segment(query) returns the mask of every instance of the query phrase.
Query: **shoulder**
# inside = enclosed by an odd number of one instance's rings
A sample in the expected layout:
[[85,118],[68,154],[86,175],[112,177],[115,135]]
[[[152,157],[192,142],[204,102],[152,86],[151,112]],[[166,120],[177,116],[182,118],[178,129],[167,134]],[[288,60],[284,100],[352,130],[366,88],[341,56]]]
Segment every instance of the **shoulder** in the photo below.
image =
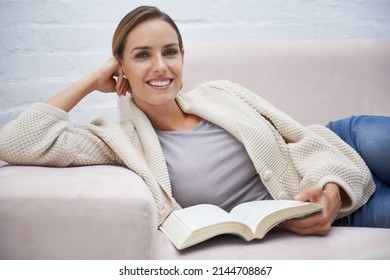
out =
[[131,119],[126,119],[118,121],[113,119],[109,117],[101,117],[94,119],[90,124],[91,126],[97,128],[95,129],[100,129],[107,132],[113,133],[117,132],[118,133],[124,133],[128,135],[133,135],[136,131],[135,126]]
[[204,83],[196,87],[195,90],[197,89],[206,88],[211,88],[223,90],[228,90],[232,89],[243,88],[242,86],[237,83],[233,82],[229,80],[213,80]]
[[201,84],[189,91],[181,94],[182,95],[198,95],[198,96],[203,94],[207,95],[214,94],[218,94],[241,95],[245,95],[250,91],[246,89],[246,88],[239,84],[228,80],[213,80]]
[[254,103],[261,104],[265,105],[266,101],[260,97],[259,93],[255,93],[250,90],[242,85],[232,81],[228,80],[214,80],[202,84],[198,86],[188,93],[192,93],[194,95],[199,95],[210,96],[210,94],[216,95],[229,96],[237,100],[240,100],[250,104]]

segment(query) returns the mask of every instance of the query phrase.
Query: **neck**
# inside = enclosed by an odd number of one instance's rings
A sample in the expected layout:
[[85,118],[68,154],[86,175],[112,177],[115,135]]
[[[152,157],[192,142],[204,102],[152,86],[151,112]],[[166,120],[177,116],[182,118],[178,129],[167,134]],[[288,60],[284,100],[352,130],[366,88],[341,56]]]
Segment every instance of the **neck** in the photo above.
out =
[[174,131],[187,130],[191,129],[197,125],[201,121],[200,117],[183,112],[176,102],[175,102],[170,105],[172,106],[155,107],[148,110],[142,110],[146,115],[150,121],[152,125],[155,130],[170,131]]

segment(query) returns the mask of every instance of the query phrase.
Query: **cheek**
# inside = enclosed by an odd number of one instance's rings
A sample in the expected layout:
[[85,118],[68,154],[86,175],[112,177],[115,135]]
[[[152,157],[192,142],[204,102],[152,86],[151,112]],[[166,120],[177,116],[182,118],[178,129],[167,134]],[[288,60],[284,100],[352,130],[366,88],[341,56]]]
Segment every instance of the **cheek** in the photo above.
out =
[[181,76],[182,74],[183,68],[183,64],[180,60],[179,62],[177,62],[171,65],[171,67],[170,67],[173,72],[176,72],[174,73],[178,76]]
[[138,66],[136,67],[131,65],[127,65],[124,69],[127,78],[130,84],[135,84],[143,81],[144,73],[143,68]]

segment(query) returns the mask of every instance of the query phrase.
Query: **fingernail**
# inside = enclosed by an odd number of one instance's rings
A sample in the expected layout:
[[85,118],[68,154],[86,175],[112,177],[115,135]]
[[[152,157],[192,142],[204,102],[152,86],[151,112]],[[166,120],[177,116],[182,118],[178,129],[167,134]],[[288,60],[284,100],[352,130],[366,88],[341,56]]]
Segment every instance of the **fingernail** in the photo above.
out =
[[301,194],[297,194],[294,198],[294,200],[301,200],[302,199],[302,195]]

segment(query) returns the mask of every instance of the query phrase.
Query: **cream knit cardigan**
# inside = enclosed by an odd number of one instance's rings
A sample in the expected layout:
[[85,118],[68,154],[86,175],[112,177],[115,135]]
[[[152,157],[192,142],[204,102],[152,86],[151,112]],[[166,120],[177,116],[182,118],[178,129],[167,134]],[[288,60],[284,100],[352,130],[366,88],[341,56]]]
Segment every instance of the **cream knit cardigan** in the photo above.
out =
[[[218,125],[228,131],[244,145],[256,169],[268,191],[274,199],[292,199],[300,190],[312,186],[322,187],[329,182],[333,182],[341,186],[351,201],[343,204],[338,217],[345,216],[363,205],[374,191],[375,187],[370,171],[357,153],[329,130],[319,125],[304,127],[265,101],[257,95],[238,85],[228,81],[212,81],[199,86],[193,90],[177,97],[177,102],[184,112],[191,113]],[[130,100],[132,114],[130,118],[119,123],[107,118],[100,118],[87,125],[75,128],[69,127],[67,113],[59,109],[43,103],[35,104],[18,118],[5,126],[0,133],[0,159],[11,164],[24,165],[41,165],[58,167],[105,164],[126,166],[141,176],[151,190],[159,212],[158,221],[160,225],[173,210],[180,208],[172,196],[171,187],[166,163],[156,134],[146,115]]]

